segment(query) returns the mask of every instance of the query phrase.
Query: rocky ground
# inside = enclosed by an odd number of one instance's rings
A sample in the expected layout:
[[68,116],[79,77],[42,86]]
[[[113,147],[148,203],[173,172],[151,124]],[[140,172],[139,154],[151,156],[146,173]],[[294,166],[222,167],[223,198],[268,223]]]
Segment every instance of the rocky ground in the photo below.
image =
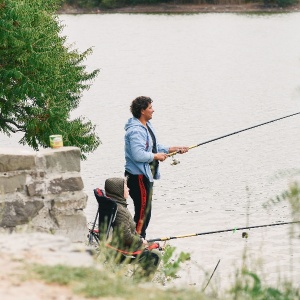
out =
[[300,3],[296,5],[284,8],[282,8],[275,6],[266,7],[261,4],[255,3],[247,3],[249,4],[231,5],[218,5],[200,4],[196,5],[190,4],[167,4],[147,5],[143,5],[129,6],[111,9],[84,9],[67,6],[62,7],[58,12],[60,14],[96,14],[119,13],[256,13],[270,13],[291,12],[295,12],[300,11]]

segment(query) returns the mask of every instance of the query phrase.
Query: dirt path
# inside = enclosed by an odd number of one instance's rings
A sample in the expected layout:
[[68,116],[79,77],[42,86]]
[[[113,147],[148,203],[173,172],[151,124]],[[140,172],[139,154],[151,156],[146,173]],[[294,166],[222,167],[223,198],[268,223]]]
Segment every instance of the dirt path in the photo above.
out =
[[35,263],[49,265],[62,264],[68,260],[67,266],[73,263],[79,266],[92,265],[94,261],[89,254],[78,250],[83,246],[72,245],[67,238],[39,233],[34,234],[16,234],[12,235],[0,234],[0,300],[14,300],[18,299],[27,300],[83,300],[88,298],[79,295],[75,295],[71,288],[57,284],[47,284],[43,281],[34,279],[28,275],[28,265]]
[[3,300],[13,300],[17,299],[28,300],[38,300],[42,299],[47,300],[82,300],[87,298],[78,295],[74,295],[71,289],[67,287],[56,284],[47,284],[41,281],[32,279],[26,280],[27,275],[25,266],[23,258],[19,260],[9,255],[3,255],[1,252],[0,263],[0,298]]

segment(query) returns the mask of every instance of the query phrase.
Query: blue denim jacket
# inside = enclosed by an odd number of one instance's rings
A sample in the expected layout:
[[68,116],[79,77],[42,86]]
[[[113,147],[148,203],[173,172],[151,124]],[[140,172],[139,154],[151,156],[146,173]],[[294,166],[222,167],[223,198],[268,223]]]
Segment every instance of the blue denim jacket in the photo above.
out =
[[[153,161],[154,155],[152,152],[153,142],[150,134],[146,127],[136,118],[132,116],[127,122],[124,128],[126,132],[125,135],[125,170],[132,174],[136,175],[143,174],[148,178],[151,183],[154,179],[160,179],[159,167],[153,179],[149,164]],[[169,153],[169,147],[166,147],[156,142],[157,148],[157,152]],[[155,135],[154,129],[148,120],[147,124],[151,129]]]

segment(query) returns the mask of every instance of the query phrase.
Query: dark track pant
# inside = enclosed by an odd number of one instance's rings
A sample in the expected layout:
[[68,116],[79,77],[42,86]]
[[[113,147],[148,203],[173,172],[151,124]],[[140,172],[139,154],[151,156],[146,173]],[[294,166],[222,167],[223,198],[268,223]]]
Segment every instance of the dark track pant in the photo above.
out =
[[150,182],[146,176],[142,175],[133,175],[126,171],[125,172],[125,176],[127,176],[127,185],[130,190],[129,193],[131,198],[133,199],[135,211],[134,220],[136,224],[136,229],[139,234],[144,238],[146,237],[146,230],[149,224],[151,217],[152,200],[153,186],[153,182]]

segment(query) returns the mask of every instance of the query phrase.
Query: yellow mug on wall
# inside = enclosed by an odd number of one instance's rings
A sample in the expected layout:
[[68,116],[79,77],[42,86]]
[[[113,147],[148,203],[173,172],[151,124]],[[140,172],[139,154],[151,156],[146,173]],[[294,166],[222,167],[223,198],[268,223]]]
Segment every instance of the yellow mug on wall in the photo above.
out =
[[63,147],[63,142],[62,135],[51,135],[50,138],[50,147],[53,148],[58,148]]

